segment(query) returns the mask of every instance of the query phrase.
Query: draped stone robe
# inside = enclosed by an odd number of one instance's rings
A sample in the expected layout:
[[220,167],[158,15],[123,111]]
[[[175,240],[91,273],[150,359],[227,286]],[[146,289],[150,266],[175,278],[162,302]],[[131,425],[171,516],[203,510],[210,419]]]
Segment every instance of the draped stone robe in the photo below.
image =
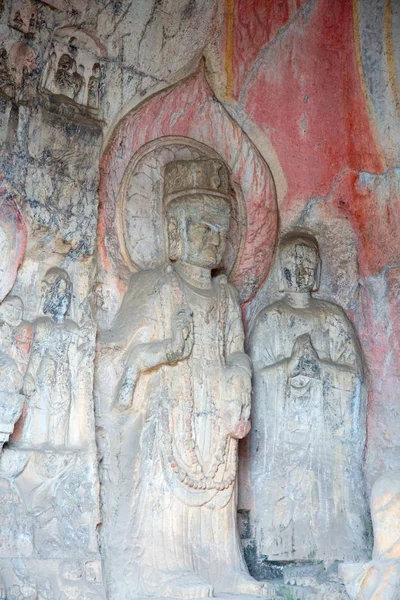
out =
[[[365,399],[362,388],[361,359],[355,332],[341,308],[328,302],[311,299],[308,308],[294,309],[285,300],[273,303],[258,315],[250,339],[249,346],[254,368],[252,416],[253,427],[250,437],[250,486],[254,500],[253,519],[254,533],[259,552],[272,561],[309,560],[356,560],[368,554],[368,541],[362,467],[365,438]],[[320,367],[294,376],[289,370],[289,362],[296,339],[307,334],[319,358]]]
[[74,390],[77,384],[77,375],[79,359],[78,351],[81,340],[81,333],[77,324],[69,318],[59,324],[46,317],[40,317],[35,324],[35,330],[28,372],[34,379],[36,386],[36,393],[29,404],[22,435],[24,442],[39,444],[45,443],[54,446],[61,446],[68,445],[71,429],[78,426],[74,422],[70,425]]
[[[171,337],[171,317],[177,309],[190,307],[193,313],[194,343],[189,358],[170,365],[162,365],[139,374],[133,384],[134,390],[132,407],[124,412],[114,408],[115,428],[110,440],[110,469],[111,479],[104,508],[108,518],[107,549],[112,598],[168,594],[168,585],[184,573],[194,572],[221,590],[226,579],[247,571],[241,553],[236,526],[236,497],[237,441],[228,434],[223,419],[226,404],[224,370],[227,357],[234,355],[243,369],[249,370],[249,363],[243,351],[244,338],[240,310],[235,290],[230,284],[213,280],[211,289],[200,290],[189,285],[169,267],[163,270],[148,271],[134,275],[113,328],[109,335],[109,342],[120,346],[136,372],[148,345]],[[240,417],[249,418],[250,398],[246,398]]]

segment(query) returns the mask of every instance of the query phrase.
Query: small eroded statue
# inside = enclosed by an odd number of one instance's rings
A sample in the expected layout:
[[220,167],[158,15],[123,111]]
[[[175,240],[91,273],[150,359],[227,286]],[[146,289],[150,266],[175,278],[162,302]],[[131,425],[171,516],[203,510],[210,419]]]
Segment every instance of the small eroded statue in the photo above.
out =
[[88,85],[88,105],[90,108],[97,109],[99,108],[99,97],[101,77],[101,69],[99,63],[95,63],[92,68],[92,73],[89,78]]
[[63,270],[55,267],[48,270],[43,281],[44,293],[44,302],[43,311],[46,316],[38,319],[34,324],[34,334],[31,353],[24,384],[25,394],[31,398],[23,434],[24,441],[29,441],[36,444],[47,444],[51,446],[64,446],[68,444],[71,405],[74,387],[77,379],[77,359],[80,340],[80,330],[75,322],[67,318],[72,296],[72,284],[68,274]]
[[84,83],[83,75],[78,72],[76,62],[69,54],[63,54],[59,59],[56,73],[54,78],[59,91],[66,96],[72,99],[76,100]]
[[244,352],[244,335],[237,293],[224,276],[212,278],[212,270],[221,264],[230,221],[229,178],[225,165],[219,160],[174,161],[165,167],[164,198],[170,262],[166,267],[134,274],[113,327],[107,334],[108,343],[123,346],[125,367],[114,410],[125,415],[120,431],[121,450],[113,457],[112,474],[119,473],[120,480],[112,482],[116,521],[110,529],[109,548],[106,558],[110,598],[123,600],[131,594],[180,598],[208,597],[215,593],[260,595],[266,593],[265,585],[251,578],[244,563],[237,533],[236,512],[237,445],[249,430],[251,379],[250,361]]
[[21,320],[19,312],[21,301],[18,297],[7,296],[0,305],[0,452],[4,443],[8,441],[14,429],[15,424],[21,415],[25,399],[25,397],[22,392],[23,384],[23,364],[16,352],[18,350],[13,333],[13,328],[21,324]]
[[400,472],[391,472],[380,477],[375,483],[372,490],[370,503],[374,534],[374,547],[371,561],[363,564],[349,563],[341,566],[340,573],[345,584],[348,595],[353,600],[398,600],[400,596]]
[[23,320],[24,310],[23,302],[20,297],[16,296],[8,295],[0,305],[0,337],[1,349],[13,359],[17,364],[22,375],[25,375],[26,370],[30,354],[32,333],[30,324]]
[[312,292],[318,289],[321,264],[317,242],[311,234],[299,229],[284,236],[279,247],[279,272],[283,298],[266,307],[258,315],[248,343],[254,368],[253,425],[250,440],[250,486],[254,495],[254,507],[251,511],[258,553],[273,562],[357,560],[368,554],[368,522],[364,491],[362,465],[365,440],[365,406],[361,355],[355,331],[343,310],[331,302],[313,298]]

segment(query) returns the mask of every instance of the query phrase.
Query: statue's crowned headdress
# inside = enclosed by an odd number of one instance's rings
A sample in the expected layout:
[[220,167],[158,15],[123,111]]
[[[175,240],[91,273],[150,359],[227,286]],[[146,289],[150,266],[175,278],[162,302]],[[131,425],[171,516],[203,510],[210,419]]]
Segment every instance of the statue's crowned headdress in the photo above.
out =
[[165,166],[164,175],[164,200],[166,204],[176,199],[194,194],[204,193],[210,196],[220,197],[229,202],[230,200],[229,172],[226,166],[222,161],[215,159],[208,159],[204,160],[180,160],[169,163]]

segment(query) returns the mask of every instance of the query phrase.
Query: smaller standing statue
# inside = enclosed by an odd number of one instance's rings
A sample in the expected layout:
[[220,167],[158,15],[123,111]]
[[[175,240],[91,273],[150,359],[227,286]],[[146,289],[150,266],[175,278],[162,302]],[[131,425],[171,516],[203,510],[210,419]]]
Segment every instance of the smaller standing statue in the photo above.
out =
[[77,97],[82,86],[82,81],[81,76],[77,72],[76,61],[68,54],[63,54],[59,60],[57,70],[55,74],[55,80],[58,87],[59,91],[69,98],[74,99]]
[[25,397],[21,392],[23,384],[23,379],[16,362],[3,352],[0,352],[0,453],[4,444],[8,441],[10,436],[14,430],[14,426],[21,414]]
[[72,284],[67,272],[58,268],[51,268],[46,274],[44,280],[44,302],[43,311],[46,316],[38,319],[34,325],[34,337],[30,359],[25,380],[25,393],[30,396],[36,395],[36,405],[32,407],[32,413],[26,424],[28,438],[36,443],[45,443],[51,446],[63,446],[68,445],[70,413],[73,389],[77,381],[77,356],[79,347],[80,333],[78,325],[66,317],[70,307],[72,292]]
[[94,63],[92,70],[92,74],[89,79],[88,84],[88,105],[90,108],[97,109],[99,108],[99,98],[101,75],[101,69],[99,63]]
[[347,564],[341,565],[340,573],[345,584],[348,595],[353,600],[398,600],[400,596],[400,472],[392,472],[380,477],[374,484],[371,495],[371,512],[374,534],[374,545],[372,559],[369,563]]
[[17,364],[22,375],[25,374],[29,358],[32,338],[31,325],[23,320],[24,310],[24,304],[20,297],[8,295],[0,305],[0,342],[2,351],[9,355]]
[[254,500],[253,523],[258,552],[271,561],[317,561],[357,560],[367,552],[364,491],[362,465],[365,437],[365,412],[361,356],[355,331],[342,309],[335,304],[314,298],[312,294],[319,286],[321,263],[317,241],[306,232],[297,229],[283,238],[279,248],[281,290],[285,297],[260,311],[250,338],[249,347],[254,369],[253,426],[250,442],[250,474]]
[[[17,194],[8,184],[3,175],[0,174],[0,303],[11,289],[15,281],[18,269],[23,257],[26,245],[27,234],[25,225],[14,198]],[[5,442],[7,442],[21,414],[25,398],[22,393],[23,379],[19,366],[12,356],[8,354],[9,335],[0,326],[0,452]],[[12,309],[8,315],[13,320]],[[14,315],[17,319],[19,315]]]
[[23,362],[18,353],[18,348],[15,343],[15,327],[21,324],[21,317],[20,308],[23,302],[17,297],[8,296],[0,305],[0,423],[0,452],[4,443],[8,441],[14,430],[14,426],[21,415],[25,399],[25,397],[22,393],[23,381]]

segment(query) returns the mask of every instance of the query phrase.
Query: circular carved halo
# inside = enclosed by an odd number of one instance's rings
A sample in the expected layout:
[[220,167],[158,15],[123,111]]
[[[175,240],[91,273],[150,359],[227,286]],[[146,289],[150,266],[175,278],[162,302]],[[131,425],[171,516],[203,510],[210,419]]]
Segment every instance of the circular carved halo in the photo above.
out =
[[[123,177],[118,200],[117,219],[117,232],[122,256],[131,271],[150,269],[166,264],[168,260],[165,232],[163,193],[163,167],[174,160],[189,160],[213,158],[223,161],[220,155],[208,146],[188,137],[178,136],[167,136],[147,143],[132,157]],[[239,187],[235,184],[234,193],[231,197],[232,212],[223,264],[225,273],[233,277],[239,263],[244,243],[246,228],[246,213],[243,195]]]

